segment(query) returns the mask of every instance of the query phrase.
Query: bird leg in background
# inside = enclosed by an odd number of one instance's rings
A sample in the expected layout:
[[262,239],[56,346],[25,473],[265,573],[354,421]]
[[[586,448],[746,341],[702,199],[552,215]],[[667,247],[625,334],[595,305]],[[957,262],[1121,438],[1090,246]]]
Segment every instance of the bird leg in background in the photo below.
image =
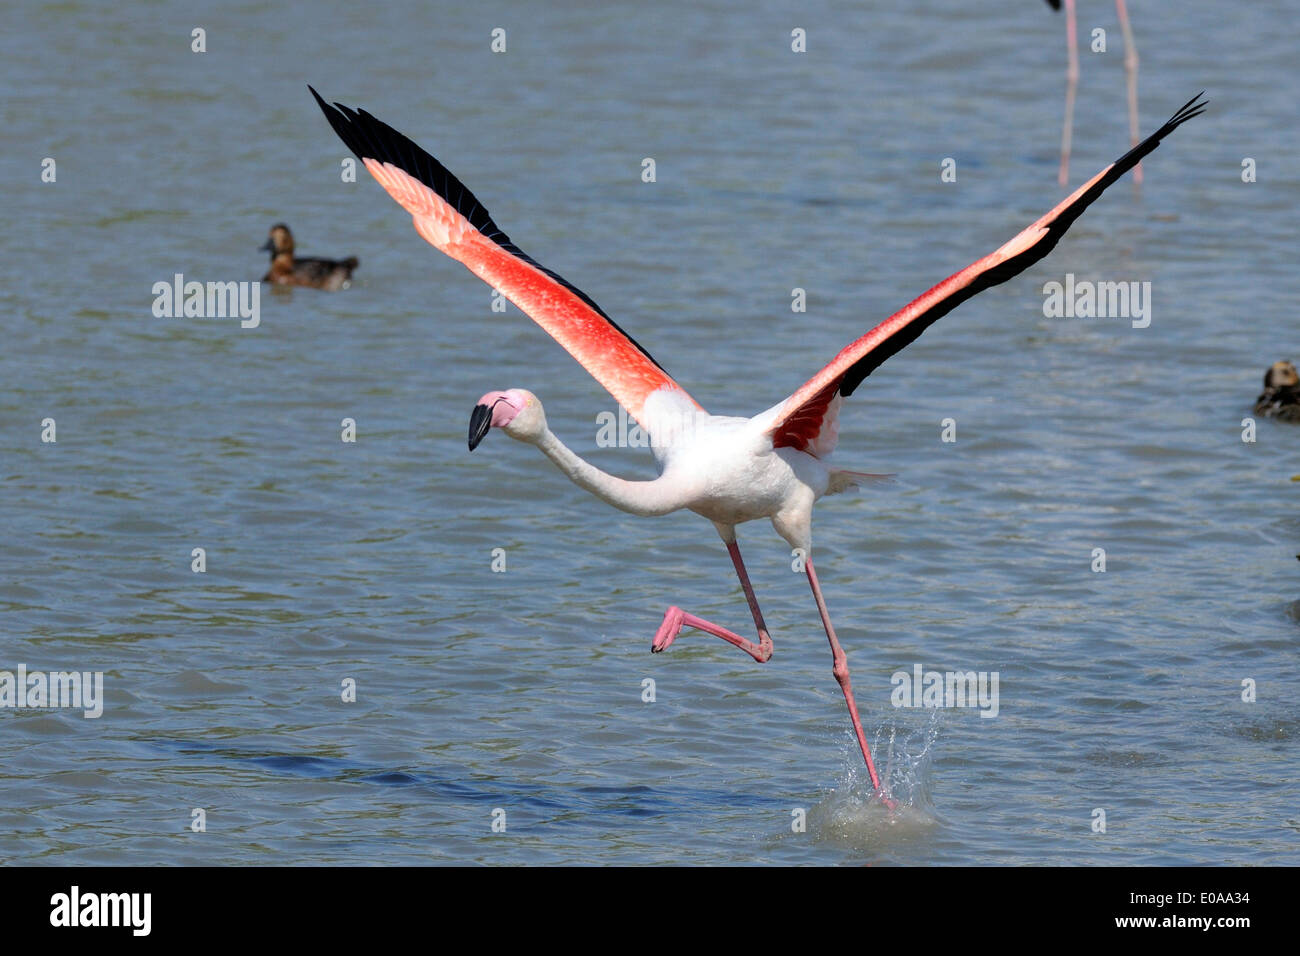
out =
[[[1069,175],[1069,161],[1072,145],[1072,123],[1079,73],[1077,45],[1077,20],[1074,0],[1065,0],[1068,57],[1066,103],[1058,181],[1063,186],[1067,184]],[[1137,93],[1138,54],[1126,7],[1126,0],[1116,0],[1117,15],[1123,38],[1125,51],[1124,60],[1131,145],[1135,147],[1139,143]],[[1140,162],[1133,168],[1134,182],[1140,185],[1143,180],[1142,166]]]
[[[1138,130],[1137,82],[1138,56],[1126,8],[1126,0],[1116,0],[1117,13],[1125,45],[1125,54],[1124,61],[1126,76],[1131,145],[1135,146],[1139,143]],[[1140,184],[1143,179],[1142,167],[1140,162],[1133,170],[1134,182]]]
[[1079,74],[1077,46],[1077,30],[1075,0],[1065,0],[1068,56],[1066,102],[1058,183],[1063,186],[1068,183],[1074,106]]
[[731,540],[727,545],[753,616],[760,640],[758,646],[728,630],[673,606],[668,609],[652,644],[652,652],[657,653],[666,649],[673,642],[683,625],[693,627],[714,635],[743,650],[760,663],[765,663],[772,655],[773,645],[758,605],[736,542]]
[[859,717],[851,687],[847,658],[836,637],[810,556],[806,560],[806,570],[809,582],[823,622],[833,655],[833,673],[843,692],[857,737],[871,780],[873,788],[892,809],[894,804],[892,800],[883,794],[874,764]]

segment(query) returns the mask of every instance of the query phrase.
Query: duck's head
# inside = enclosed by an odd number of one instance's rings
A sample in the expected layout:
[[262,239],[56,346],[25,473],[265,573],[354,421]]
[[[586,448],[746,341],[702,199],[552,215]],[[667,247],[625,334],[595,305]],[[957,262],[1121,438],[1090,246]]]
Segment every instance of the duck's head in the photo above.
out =
[[260,247],[261,251],[269,252],[272,257],[285,253],[292,253],[294,246],[293,238],[288,226],[280,222],[271,227],[267,242]]
[[1293,387],[1300,384],[1300,375],[1294,365],[1288,361],[1277,361],[1269,368],[1264,377],[1264,388],[1278,388]]

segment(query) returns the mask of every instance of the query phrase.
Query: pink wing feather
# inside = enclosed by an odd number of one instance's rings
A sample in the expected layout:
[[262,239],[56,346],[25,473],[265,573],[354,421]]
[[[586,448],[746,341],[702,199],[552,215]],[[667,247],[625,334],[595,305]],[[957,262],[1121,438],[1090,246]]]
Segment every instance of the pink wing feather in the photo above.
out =
[[1182,107],[1164,126],[1088,181],[1061,203],[994,252],[982,258],[937,285],[842,350],[835,359],[785,401],[768,431],[775,447],[794,447],[816,455],[827,454],[834,446],[834,419],[838,406],[836,395],[847,397],[879,365],[914,341],[923,331],[953,308],[985,289],[1009,280],[1048,254],[1068,228],[1101,193],[1158,146],[1162,138],[1205,109],[1199,95]]
[[639,344],[617,326],[588,295],[526,255],[502,232],[473,194],[434,158],[409,139],[364,111],[354,111],[337,103],[334,110],[312,89],[313,95],[337,133],[396,202],[412,214],[416,231],[436,248],[460,262],[518,306],[559,343],[637,420],[647,426],[642,412],[647,398],[656,391],[668,390],[696,409],[700,407]]

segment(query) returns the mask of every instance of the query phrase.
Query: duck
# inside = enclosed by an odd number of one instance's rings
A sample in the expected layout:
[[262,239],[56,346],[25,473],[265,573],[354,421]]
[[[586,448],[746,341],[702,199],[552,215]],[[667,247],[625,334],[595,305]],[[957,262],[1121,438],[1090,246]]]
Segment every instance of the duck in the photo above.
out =
[[1300,423],[1300,375],[1294,365],[1289,361],[1277,361],[1267,370],[1264,377],[1264,390],[1258,398],[1254,407],[1254,413],[1267,417],[1272,417],[1285,422]]
[[271,226],[267,242],[259,249],[271,253],[271,267],[261,281],[282,285],[305,286],[333,291],[350,287],[351,273],[358,267],[359,261],[355,256],[340,260],[317,258],[294,258],[294,239],[288,226],[282,222]]

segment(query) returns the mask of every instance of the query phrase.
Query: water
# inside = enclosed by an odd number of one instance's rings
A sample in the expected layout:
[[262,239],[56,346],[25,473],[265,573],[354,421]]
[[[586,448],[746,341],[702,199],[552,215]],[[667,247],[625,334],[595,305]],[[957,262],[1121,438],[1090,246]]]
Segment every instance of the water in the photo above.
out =
[[[1180,3],[1176,16],[1135,8],[1145,132],[1204,87],[1212,105],[1150,158],[1143,189],[1117,183],[1043,264],[963,306],[869,378],[844,411],[838,462],[899,479],[819,504],[817,567],[851,664],[859,704],[904,808],[893,820],[870,806],[816,611],[784,545],[764,522],[741,528],[741,542],[777,648],[766,667],[698,632],[653,657],[648,644],[669,602],[747,633],[748,614],[720,541],[694,514],[635,520],[588,498],[531,449],[494,434],[471,456],[463,443],[473,401],[489,388],[528,387],[542,395],[554,430],[596,463],[632,477],[653,474],[645,451],[595,448],[595,417],[613,401],[520,313],[493,314],[489,289],[426,246],[370,178],[340,183],[341,148],[305,89],[370,110],[424,144],[469,182],[520,246],[588,291],[713,412],[752,415],[792,391],[850,340],[936,281],[996,246],[1055,203],[1065,25],[1042,4],[745,5],[673,4],[516,9],[511,4],[207,8],[19,3],[0,38],[5,203],[0,488],[0,669],[104,671],[106,710],[97,721],[73,711],[3,711],[0,857],[37,863],[1296,863],[1300,517],[1300,429],[1263,422],[1249,445],[1240,432],[1267,364],[1296,354],[1294,31],[1283,4]],[[260,325],[151,315],[155,281],[259,279],[266,228],[284,219],[304,254],[361,258],[353,289],[262,296]],[[1118,156],[1127,140],[1120,44],[1112,4],[1083,4],[1081,32],[1109,28],[1111,53],[1082,55],[1073,181]],[[890,675],[915,666],[999,672],[1000,714],[892,708]],[[1043,287],[1065,276],[1152,282],[1153,323],[1043,317]],[[808,313],[790,313],[791,288],[807,289]],[[789,52],[792,28],[808,30],[808,53]],[[1241,183],[1242,157],[1257,159],[1259,182]],[[39,182],[43,157],[57,159],[57,183]],[[495,26],[507,29],[507,53],[488,52]],[[340,442],[341,419],[356,419],[358,442]],[[657,183],[640,182],[642,158],[656,159]],[[190,52],[193,27],[206,29],[207,53]],[[957,183],[939,182],[944,158],[957,160]],[[57,421],[57,444],[39,441],[45,417]],[[206,548],[207,573],[190,571],[193,548]],[[952,417],[958,442],[940,442],[940,420]]]

